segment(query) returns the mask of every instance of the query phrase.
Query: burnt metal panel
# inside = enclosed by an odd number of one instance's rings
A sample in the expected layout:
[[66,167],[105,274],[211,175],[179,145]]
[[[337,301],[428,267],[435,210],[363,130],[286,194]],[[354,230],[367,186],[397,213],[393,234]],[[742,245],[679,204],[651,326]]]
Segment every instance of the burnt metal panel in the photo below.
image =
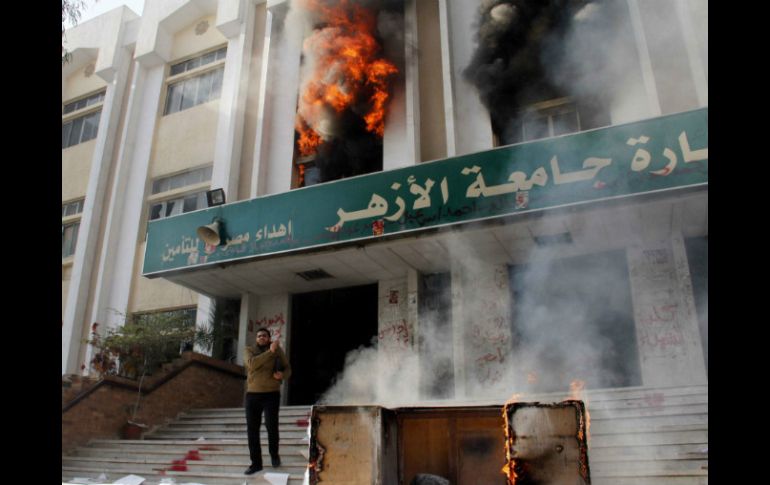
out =
[[560,403],[544,404],[537,402],[518,402],[506,404],[503,414],[506,420],[506,448],[507,460],[506,471],[510,485],[590,485],[590,477],[588,460],[586,416],[584,402],[576,400],[568,400]]

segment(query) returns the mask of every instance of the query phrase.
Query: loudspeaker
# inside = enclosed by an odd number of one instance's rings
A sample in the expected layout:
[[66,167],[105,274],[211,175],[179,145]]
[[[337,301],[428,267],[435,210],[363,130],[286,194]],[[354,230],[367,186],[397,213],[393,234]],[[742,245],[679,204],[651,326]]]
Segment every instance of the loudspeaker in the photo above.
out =
[[221,243],[220,232],[220,221],[215,221],[210,224],[203,226],[197,227],[197,233],[200,238],[207,244],[217,246]]

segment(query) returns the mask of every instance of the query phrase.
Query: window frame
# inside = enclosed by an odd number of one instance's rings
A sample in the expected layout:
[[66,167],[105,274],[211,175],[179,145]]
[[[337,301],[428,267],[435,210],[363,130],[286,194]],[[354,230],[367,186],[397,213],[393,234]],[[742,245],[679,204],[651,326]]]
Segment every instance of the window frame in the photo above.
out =
[[[71,201],[62,203],[62,237],[64,238],[66,229],[77,225],[73,232],[75,236],[71,238],[71,253],[62,256],[62,263],[67,264],[73,261],[77,245],[85,198],[72,199]],[[76,212],[67,214],[68,208],[73,207]],[[63,238],[62,243],[62,251],[64,254],[64,246],[65,242]]]
[[[94,139],[98,136],[99,125],[101,121],[101,113],[106,95],[106,88],[103,88],[98,91],[77,98],[62,105],[62,150],[69,148]],[[85,132],[87,123],[95,118],[97,120],[93,126],[93,136],[84,140],[83,136]],[[79,133],[77,137],[78,141],[74,143],[70,143],[72,136],[72,128],[77,122],[81,122],[78,128]],[[65,112],[65,108],[74,105],[85,100],[86,106]],[[69,129],[66,136],[66,143],[64,131],[69,124]],[[94,101],[89,103],[89,99]]]
[[[205,165],[191,168],[178,172],[157,177],[151,180],[149,184],[149,189],[150,195],[146,196],[147,206],[145,215],[148,225],[150,221],[162,219],[176,215],[200,210],[208,208],[206,200],[206,192],[211,188],[211,179],[213,172],[213,164]],[[183,178],[195,172],[203,173],[209,170],[208,179],[193,183],[163,190],[156,191],[156,184],[161,181],[173,179],[181,177]],[[156,205],[166,203],[171,201],[178,201],[181,205],[181,211],[160,217],[152,218],[152,213],[153,209]],[[192,210],[184,211],[185,199],[196,194],[201,205]]]
[[[161,116],[168,116],[221,98],[221,89],[228,46],[225,44],[200,52],[177,61],[168,65],[162,107]],[[176,66],[184,65],[199,59],[198,64],[172,74]],[[201,86],[208,84],[206,99],[202,101]],[[204,57],[214,54],[214,60],[204,64],[200,63]],[[192,104],[183,105],[188,98],[192,98]],[[221,75],[217,73],[221,68]],[[179,104],[175,109],[174,104]]]

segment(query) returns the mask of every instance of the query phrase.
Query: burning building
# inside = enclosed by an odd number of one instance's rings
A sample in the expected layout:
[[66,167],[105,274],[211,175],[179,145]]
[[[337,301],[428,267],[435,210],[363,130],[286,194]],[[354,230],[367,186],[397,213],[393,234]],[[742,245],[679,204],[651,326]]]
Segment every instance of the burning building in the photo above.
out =
[[[183,312],[203,327],[213,301],[233,309],[237,337],[226,346],[239,364],[258,327],[268,326],[288,350],[294,371],[282,394],[287,404],[378,406],[389,409],[490,406],[465,428],[461,418],[436,421],[410,411],[392,422],[413,454],[396,464],[392,483],[407,483],[420,472],[466,477],[458,450],[485,450],[493,432],[501,466],[505,460],[502,407],[514,392],[522,403],[570,400],[570,383],[584,381],[586,413],[593,422],[587,438],[593,484],[707,483],[708,409],[708,109],[707,2],[698,0],[483,0],[161,0],[148,2],[141,16],[121,7],[67,31],[70,60],[62,68],[62,374],[88,373],[93,350],[82,342],[94,321],[106,327],[123,324],[119,313]],[[215,228],[219,240],[202,240],[197,228]],[[212,189],[224,189],[222,206],[206,195]]]

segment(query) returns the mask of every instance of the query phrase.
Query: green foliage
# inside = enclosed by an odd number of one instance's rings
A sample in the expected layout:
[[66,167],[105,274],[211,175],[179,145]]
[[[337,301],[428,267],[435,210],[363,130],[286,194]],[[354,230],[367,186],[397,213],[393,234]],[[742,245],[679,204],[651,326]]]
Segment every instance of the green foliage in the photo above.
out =
[[104,335],[98,333],[98,323],[93,323],[91,338],[85,342],[93,345],[96,350],[90,364],[101,376],[118,373],[122,376],[139,380],[136,402],[133,406],[129,421],[135,420],[139,406],[144,378],[157,370],[161,365],[178,357],[183,347],[191,348],[196,344],[210,347],[213,337],[211,330],[196,330],[195,325],[194,312],[183,310],[151,313],[135,315],[121,327],[107,329]]
[[196,344],[209,348],[213,337],[210,330],[196,330],[194,320],[189,313],[173,311],[144,314],[135,316],[122,326],[108,329],[102,336],[97,330],[98,323],[93,325],[91,338],[86,342],[94,346],[95,352],[91,362],[92,368],[102,375],[118,373],[122,376],[134,379],[152,374],[164,363],[169,362],[179,356],[181,348],[186,347],[191,348]]
[[70,53],[65,49],[63,44],[65,32],[65,22],[68,21],[74,26],[79,21],[82,12],[85,8],[86,4],[85,0],[62,0],[62,65],[70,60]]

